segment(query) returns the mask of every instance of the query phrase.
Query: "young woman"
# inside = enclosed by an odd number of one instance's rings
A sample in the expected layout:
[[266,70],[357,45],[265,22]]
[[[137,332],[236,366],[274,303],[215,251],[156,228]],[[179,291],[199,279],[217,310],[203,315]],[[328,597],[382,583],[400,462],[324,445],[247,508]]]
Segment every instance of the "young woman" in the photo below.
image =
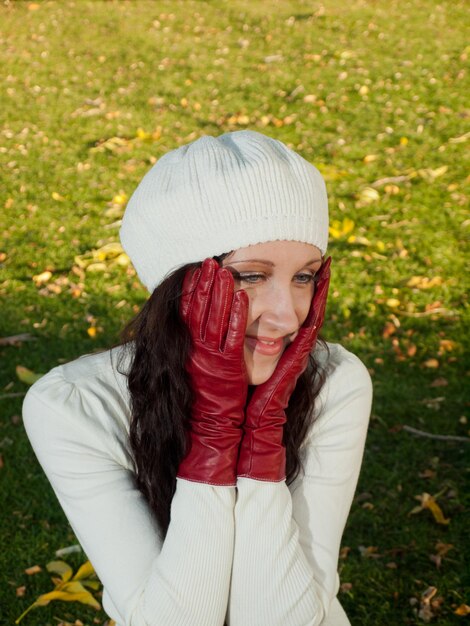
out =
[[125,331],[123,344],[109,351],[86,356],[53,369],[28,391],[23,410],[26,429],[36,454],[77,537],[104,585],[103,606],[119,626],[341,626],[350,624],[336,597],[339,586],[337,567],[340,542],[359,474],[371,404],[371,380],[360,360],[340,346],[316,341],[325,313],[331,261],[324,258],[328,235],[328,212],[325,185],[317,169],[280,142],[249,130],[200,139],[163,156],[143,179],[127,206],[120,238],[151,298]]

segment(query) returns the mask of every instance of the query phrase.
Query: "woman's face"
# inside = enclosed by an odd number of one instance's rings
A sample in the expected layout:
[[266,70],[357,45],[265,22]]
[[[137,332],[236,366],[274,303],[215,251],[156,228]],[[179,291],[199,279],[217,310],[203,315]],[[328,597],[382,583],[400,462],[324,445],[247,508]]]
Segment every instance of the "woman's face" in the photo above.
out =
[[314,291],[313,277],[323,263],[320,250],[313,245],[292,241],[274,241],[254,245],[239,249],[229,254],[222,262],[222,266],[231,269],[235,279],[235,290],[244,289],[249,297],[249,308],[244,350],[249,385],[259,385],[270,378],[285,348],[295,337],[309,310]]

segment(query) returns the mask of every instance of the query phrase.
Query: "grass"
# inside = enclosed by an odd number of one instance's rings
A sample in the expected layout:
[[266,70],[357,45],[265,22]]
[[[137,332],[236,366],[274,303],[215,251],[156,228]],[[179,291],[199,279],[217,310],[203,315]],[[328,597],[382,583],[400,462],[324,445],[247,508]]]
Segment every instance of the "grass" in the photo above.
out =
[[[79,270],[75,258],[116,239],[123,195],[129,195],[153,162],[166,151],[199,136],[247,127],[263,131],[291,145],[323,170],[329,190],[331,217],[344,229],[346,218],[354,221],[353,231],[330,240],[334,271],[326,336],[357,353],[373,373],[375,397],[362,474],[343,540],[340,598],[354,626],[424,624],[418,613],[424,592],[435,586],[431,622],[444,626],[463,623],[454,610],[468,601],[469,577],[463,559],[469,543],[465,517],[468,443],[417,438],[402,429],[403,424],[434,433],[468,438],[468,310],[464,247],[468,241],[467,172],[464,155],[469,49],[465,39],[466,3],[424,0],[414,2],[339,0],[310,1],[127,1],[24,2],[9,0],[0,7],[3,132],[1,202],[3,216],[0,289],[2,297],[1,337],[29,332],[36,340],[0,348],[1,404],[0,438],[2,499],[0,573],[0,624],[11,624],[38,595],[52,589],[47,573],[26,576],[25,568],[53,560],[55,551],[76,541],[32,453],[21,423],[21,397],[4,397],[27,390],[14,371],[18,364],[43,373],[57,364],[113,344],[119,330],[147,298],[131,269],[105,262],[105,271]],[[24,626],[46,626],[64,622],[103,623],[106,617],[78,604],[52,603],[27,615]],[[450,524],[437,524],[429,510],[410,516],[420,494],[434,494]],[[48,269],[53,275],[43,285],[31,279]],[[69,562],[77,566],[84,558],[76,554]],[[25,596],[17,597],[16,588],[26,585]]]

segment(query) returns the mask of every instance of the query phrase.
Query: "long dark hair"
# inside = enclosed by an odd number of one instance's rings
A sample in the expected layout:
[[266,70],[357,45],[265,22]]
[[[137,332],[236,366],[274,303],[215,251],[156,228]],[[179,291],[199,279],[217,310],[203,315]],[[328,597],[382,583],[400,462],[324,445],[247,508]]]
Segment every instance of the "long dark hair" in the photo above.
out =
[[[134,461],[137,486],[146,499],[156,519],[163,539],[166,535],[170,521],[171,502],[176,488],[176,476],[179,464],[186,452],[186,441],[185,426],[191,413],[192,397],[191,385],[184,367],[191,345],[189,331],[180,316],[179,307],[183,281],[186,271],[200,267],[200,263],[185,265],[173,272],[155,289],[138,314],[124,328],[120,337],[122,346],[131,351],[131,363],[126,372],[131,401],[130,443]],[[302,469],[300,449],[314,417],[314,403],[326,377],[311,354],[309,366],[299,379],[286,411],[288,419],[284,431],[284,444],[286,448],[286,484],[292,483]]]

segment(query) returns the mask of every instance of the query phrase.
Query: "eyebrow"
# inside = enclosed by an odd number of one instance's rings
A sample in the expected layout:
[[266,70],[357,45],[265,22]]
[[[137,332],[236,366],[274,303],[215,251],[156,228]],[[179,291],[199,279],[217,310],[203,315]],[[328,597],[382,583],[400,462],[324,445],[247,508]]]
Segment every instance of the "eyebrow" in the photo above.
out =
[[[270,266],[270,267],[274,267],[275,265],[276,264],[271,261],[262,259],[243,259],[245,260],[233,261],[229,261],[228,264],[233,265],[240,263],[259,263]],[[306,266],[316,262],[320,262],[322,261],[321,257],[319,258],[315,258],[305,263],[304,266]]]

